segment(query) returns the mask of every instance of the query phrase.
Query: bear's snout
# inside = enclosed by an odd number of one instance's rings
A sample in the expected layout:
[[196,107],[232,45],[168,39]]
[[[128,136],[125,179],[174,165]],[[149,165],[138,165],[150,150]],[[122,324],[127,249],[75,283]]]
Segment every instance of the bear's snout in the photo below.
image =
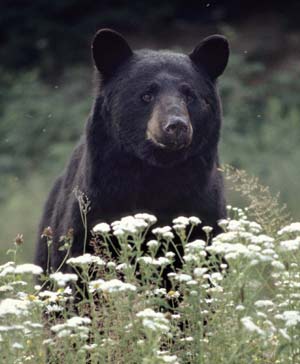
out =
[[175,116],[177,117],[170,117],[166,124],[163,127],[163,131],[165,135],[165,144],[173,149],[180,149],[187,146],[191,143],[192,137],[192,129],[190,121],[186,117],[181,117]]
[[186,105],[177,97],[169,97],[160,98],[160,100],[153,109],[152,114],[147,126],[147,139],[152,141],[157,146],[160,148],[175,150],[183,149],[191,144],[193,134],[193,130],[188,111]]

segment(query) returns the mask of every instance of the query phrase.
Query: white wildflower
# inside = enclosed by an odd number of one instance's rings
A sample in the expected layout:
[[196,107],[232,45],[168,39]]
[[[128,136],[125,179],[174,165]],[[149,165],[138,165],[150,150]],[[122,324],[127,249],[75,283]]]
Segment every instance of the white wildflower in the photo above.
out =
[[208,270],[208,268],[195,268],[193,273],[195,273],[193,274],[197,277],[202,277]]
[[42,268],[34,264],[26,263],[27,264],[23,264],[16,266],[14,274],[27,274],[38,275],[42,274],[43,270]]
[[20,316],[18,315],[27,314],[27,310],[30,302],[21,300],[8,298],[7,299],[3,299],[0,303],[0,317],[7,315],[11,315],[9,314]]
[[280,230],[278,231],[278,235],[282,235],[286,233],[300,233],[300,222],[295,222],[286,226]]
[[181,231],[185,231],[186,227],[186,225],[180,224],[175,224],[174,226],[173,224],[173,229],[178,233],[183,232]]
[[197,251],[205,249],[206,244],[205,241],[201,240],[202,239],[198,239],[194,241],[186,244],[185,249],[188,252],[197,252]]
[[92,229],[94,233],[98,233],[105,234],[109,233],[111,229],[109,224],[105,223],[100,223],[96,225]]
[[5,264],[0,266],[0,277],[4,277],[8,275],[9,274],[14,274],[15,270],[15,263],[10,261],[10,262],[5,263]]
[[159,266],[164,266],[170,264],[170,260],[168,258],[164,257],[158,257],[157,262]]
[[64,310],[64,308],[56,304],[52,304],[54,305],[47,305],[46,308],[46,312],[49,313],[56,312],[60,312]]
[[159,243],[157,240],[151,240],[147,242],[147,245],[149,249],[158,247]]
[[266,333],[253,322],[251,317],[243,317],[241,320],[242,323],[246,330],[250,332],[256,333],[260,335],[264,335]]
[[117,237],[123,237],[125,235],[125,231],[119,228],[117,229],[115,229],[113,233],[113,235],[115,235]]
[[227,219],[222,219],[218,221],[218,225],[224,230],[225,230],[229,222]]
[[131,216],[127,216],[125,217],[124,217],[119,221],[114,222],[112,225],[114,231],[114,235],[118,236],[122,236],[125,233],[132,235],[136,234],[136,233],[144,230],[148,227],[148,223],[142,218],[138,218]]
[[267,249],[262,250],[262,254],[266,255],[273,256],[275,255],[275,251],[272,249],[269,248]]
[[26,328],[22,325],[16,325],[6,326],[0,325],[0,333],[5,333],[11,331],[22,331]]
[[221,273],[219,272],[212,272],[210,275],[210,279],[213,281],[219,281],[223,280],[223,277]]
[[122,264],[118,264],[116,267],[117,272],[118,271],[122,271],[126,269],[131,268],[129,267],[131,266],[126,263],[120,263]]
[[171,232],[164,232],[162,235],[163,238],[168,239],[174,239],[174,234]]
[[67,320],[66,324],[70,327],[76,328],[78,326],[83,325],[87,325],[91,323],[91,319],[88,317],[80,317],[76,316]]
[[79,279],[78,278],[76,274],[68,273],[56,272],[51,274],[50,273],[50,278],[54,280],[58,285],[60,287],[65,287],[67,282],[75,282]]
[[275,260],[271,262],[271,265],[275,268],[279,270],[284,270],[285,268],[284,264],[279,261],[275,261]]
[[137,213],[139,214],[135,214],[134,217],[138,219],[142,219],[146,221],[150,224],[155,224],[157,222],[157,218],[153,215],[146,213]]
[[10,283],[12,286],[23,286],[23,287],[28,285],[28,282],[20,280],[16,280],[18,281],[14,281]]
[[178,364],[179,364],[179,363],[177,359],[178,359],[176,355],[161,355],[160,354],[159,359],[163,361],[163,363]]
[[259,234],[261,235],[255,236],[253,235],[251,238],[251,242],[254,244],[261,244],[265,245],[266,244],[270,244],[274,243],[274,238],[271,237],[264,234]]
[[90,281],[89,284],[89,291],[92,293],[100,289],[100,285],[105,281],[101,279],[97,279],[97,280]]
[[190,222],[188,218],[181,216],[179,217],[178,217],[174,219],[172,220],[174,221],[172,221],[174,225],[178,225],[177,224],[186,226],[190,224]]
[[146,256],[138,258],[138,261],[140,261],[144,263],[145,264],[158,266],[162,266],[170,264],[170,263],[169,259],[165,257],[153,258],[149,256]]
[[159,312],[155,312],[155,311],[149,308],[147,308],[143,310],[138,312],[136,315],[137,317],[144,318],[161,319],[165,318],[164,317],[163,313]]
[[13,291],[13,287],[11,285],[7,284],[8,285],[4,285],[0,286],[0,293],[2,292],[6,292]]
[[12,348],[15,349],[24,349],[24,346],[21,344],[16,342],[12,344]]
[[183,342],[190,342],[194,341],[194,338],[190,336],[189,337],[181,338],[180,341]]
[[259,308],[264,307],[273,307],[274,305],[274,303],[270,300],[259,300],[255,302],[255,306]]
[[152,233],[156,235],[162,235],[168,232],[172,232],[170,231],[172,230],[170,226],[165,226],[163,227],[158,227],[152,230]]
[[201,221],[198,217],[192,216],[190,217],[189,218],[189,222],[193,225],[197,225],[201,224]]
[[85,254],[77,257],[74,257],[70,258],[67,260],[67,264],[75,266],[87,266],[93,264],[94,264],[98,266],[103,266],[105,265],[105,261],[104,260],[97,256],[92,255],[88,253]]
[[162,295],[162,296],[166,295],[166,289],[164,288],[157,288],[154,290],[154,294],[158,295]]
[[72,331],[68,329],[62,329],[64,330],[60,330],[57,335],[58,338],[61,338],[70,337],[72,333]]
[[148,308],[142,311],[141,311],[136,314],[137,317],[142,319],[142,323],[145,328],[154,331],[165,333],[169,331],[170,330],[169,326],[169,322],[164,316],[162,313],[153,311],[153,310]]
[[187,281],[187,285],[189,286],[198,285],[199,283],[195,280],[189,280],[191,281]]
[[0,266],[0,272],[7,268],[7,267],[11,266],[15,266],[15,262],[11,261],[7,262],[5,264],[1,265]]
[[174,279],[180,282],[186,282],[192,280],[192,277],[190,275],[183,273],[177,273],[174,277]]
[[264,313],[260,311],[257,311],[256,314],[258,317],[265,319],[267,318],[267,315]]
[[69,334],[72,332],[68,329],[77,329],[83,325],[88,325],[91,323],[91,319],[87,317],[80,317],[76,316],[69,319],[64,323],[55,325],[51,327],[51,330],[56,333],[66,330],[68,330]]
[[286,327],[296,326],[296,325],[300,323],[300,311],[290,310],[292,311],[285,311],[281,314],[275,316],[275,318],[284,320],[285,322]]
[[243,221],[235,220],[230,220],[227,226],[227,230],[230,231],[238,232],[245,231],[245,225]]
[[54,346],[55,344],[54,340],[52,339],[45,339],[47,340],[43,340],[42,344],[46,346]]
[[111,293],[119,292],[132,291],[136,291],[137,287],[132,284],[123,282],[122,281],[117,279],[113,279],[108,281],[104,281],[100,279],[98,280],[89,282],[89,286],[90,292],[99,291],[101,291]]
[[249,228],[250,232],[255,233],[253,234],[257,234],[261,232],[262,230],[262,229],[261,225],[255,222],[251,221],[249,224]]
[[300,247],[300,238],[298,237],[295,239],[291,240],[281,241],[279,245],[280,245],[280,249],[283,251],[291,251],[298,250]]
[[98,347],[98,345],[94,343],[95,344],[86,344],[81,347],[82,350],[89,351],[89,352],[92,351]]
[[111,269],[112,267],[112,269],[115,268],[116,268],[116,263],[112,261],[108,262],[106,266],[108,266],[106,267]]
[[142,320],[143,325],[146,329],[150,329],[152,331],[157,331],[162,332],[164,333],[169,331],[170,329],[168,325],[167,326],[168,322],[166,319],[161,320],[163,319],[157,320],[158,319],[153,320],[146,318]]
[[48,302],[50,303],[54,303],[59,301],[61,297],[59,293],[58,292],[48,291],[50,290],[45,290],[38,293],[39,298],[44,299]]
[[213,230],[214,229],[210,226],[203,226],[202,229],[207,235],[211,233]]

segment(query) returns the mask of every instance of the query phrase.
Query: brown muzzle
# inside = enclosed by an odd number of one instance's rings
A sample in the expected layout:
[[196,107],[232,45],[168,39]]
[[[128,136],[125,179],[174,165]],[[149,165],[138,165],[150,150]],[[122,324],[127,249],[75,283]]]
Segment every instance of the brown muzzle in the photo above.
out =
[[157,101],[153,109],[152,114],[147,126],[147,139],[149,139],[159,147],[174,150],[182,149],[189,146],[192,140],[193,131],[187,107],[184,101],[179,96],[163,96]]

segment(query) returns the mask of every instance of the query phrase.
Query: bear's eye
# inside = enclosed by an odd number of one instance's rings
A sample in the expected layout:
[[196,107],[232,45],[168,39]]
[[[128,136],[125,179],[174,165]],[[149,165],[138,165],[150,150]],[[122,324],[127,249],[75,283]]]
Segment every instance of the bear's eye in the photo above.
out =
[[141,96],[143,97],[141,97],[144,102],[149,103],[152,101],[153,101],[154,97],[154,95],[150,93],[146,93]]
[[188,85],[184,84],[180,87],[180,90],[183,96],[184,96],[184,101],[185,99],[186,104],[190,104],[194,102],[196,99],[196,95],[194,91]]

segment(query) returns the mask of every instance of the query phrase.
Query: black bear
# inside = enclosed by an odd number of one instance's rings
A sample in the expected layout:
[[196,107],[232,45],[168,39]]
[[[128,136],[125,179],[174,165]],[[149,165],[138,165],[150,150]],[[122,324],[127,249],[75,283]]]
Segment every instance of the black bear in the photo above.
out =
[[41,235],[44,228],[50,226],[53,232],[53,247],[51,251],[50,264],[55,270],[59,267],[66,252],[59,251],[60,236],[65,235],[70,227],[75,231],[71,255],[76,256],[83,253],[84,229],[77,201],[73,192],[75,187],[84,192],[91,202],[87,223],[88,231],[99,221],[113,222],[121,217],[139,212],[147,212],[155,215],[161,225],[168,224],[177,216],[199,216],[204,224],[212,226],[218,232],[217,221],[226,216],[222,177],[218,169],[218,151],[222,114],[216,83],[217,78],[222,74],[228,62],[229,48],[226,38],[217,34],[206,38],[188,55],[167,51],[141,50],[133,51],[123,37],[117,32],[103,28],[96,34],[92,44],[92,53],[97,71],[97,89],[94,103],[86,125],[85,132],[76,148],[64,172],[56,181],[46,203],[39,229],[35,262],[46,270],[47,264],[47,244]]

